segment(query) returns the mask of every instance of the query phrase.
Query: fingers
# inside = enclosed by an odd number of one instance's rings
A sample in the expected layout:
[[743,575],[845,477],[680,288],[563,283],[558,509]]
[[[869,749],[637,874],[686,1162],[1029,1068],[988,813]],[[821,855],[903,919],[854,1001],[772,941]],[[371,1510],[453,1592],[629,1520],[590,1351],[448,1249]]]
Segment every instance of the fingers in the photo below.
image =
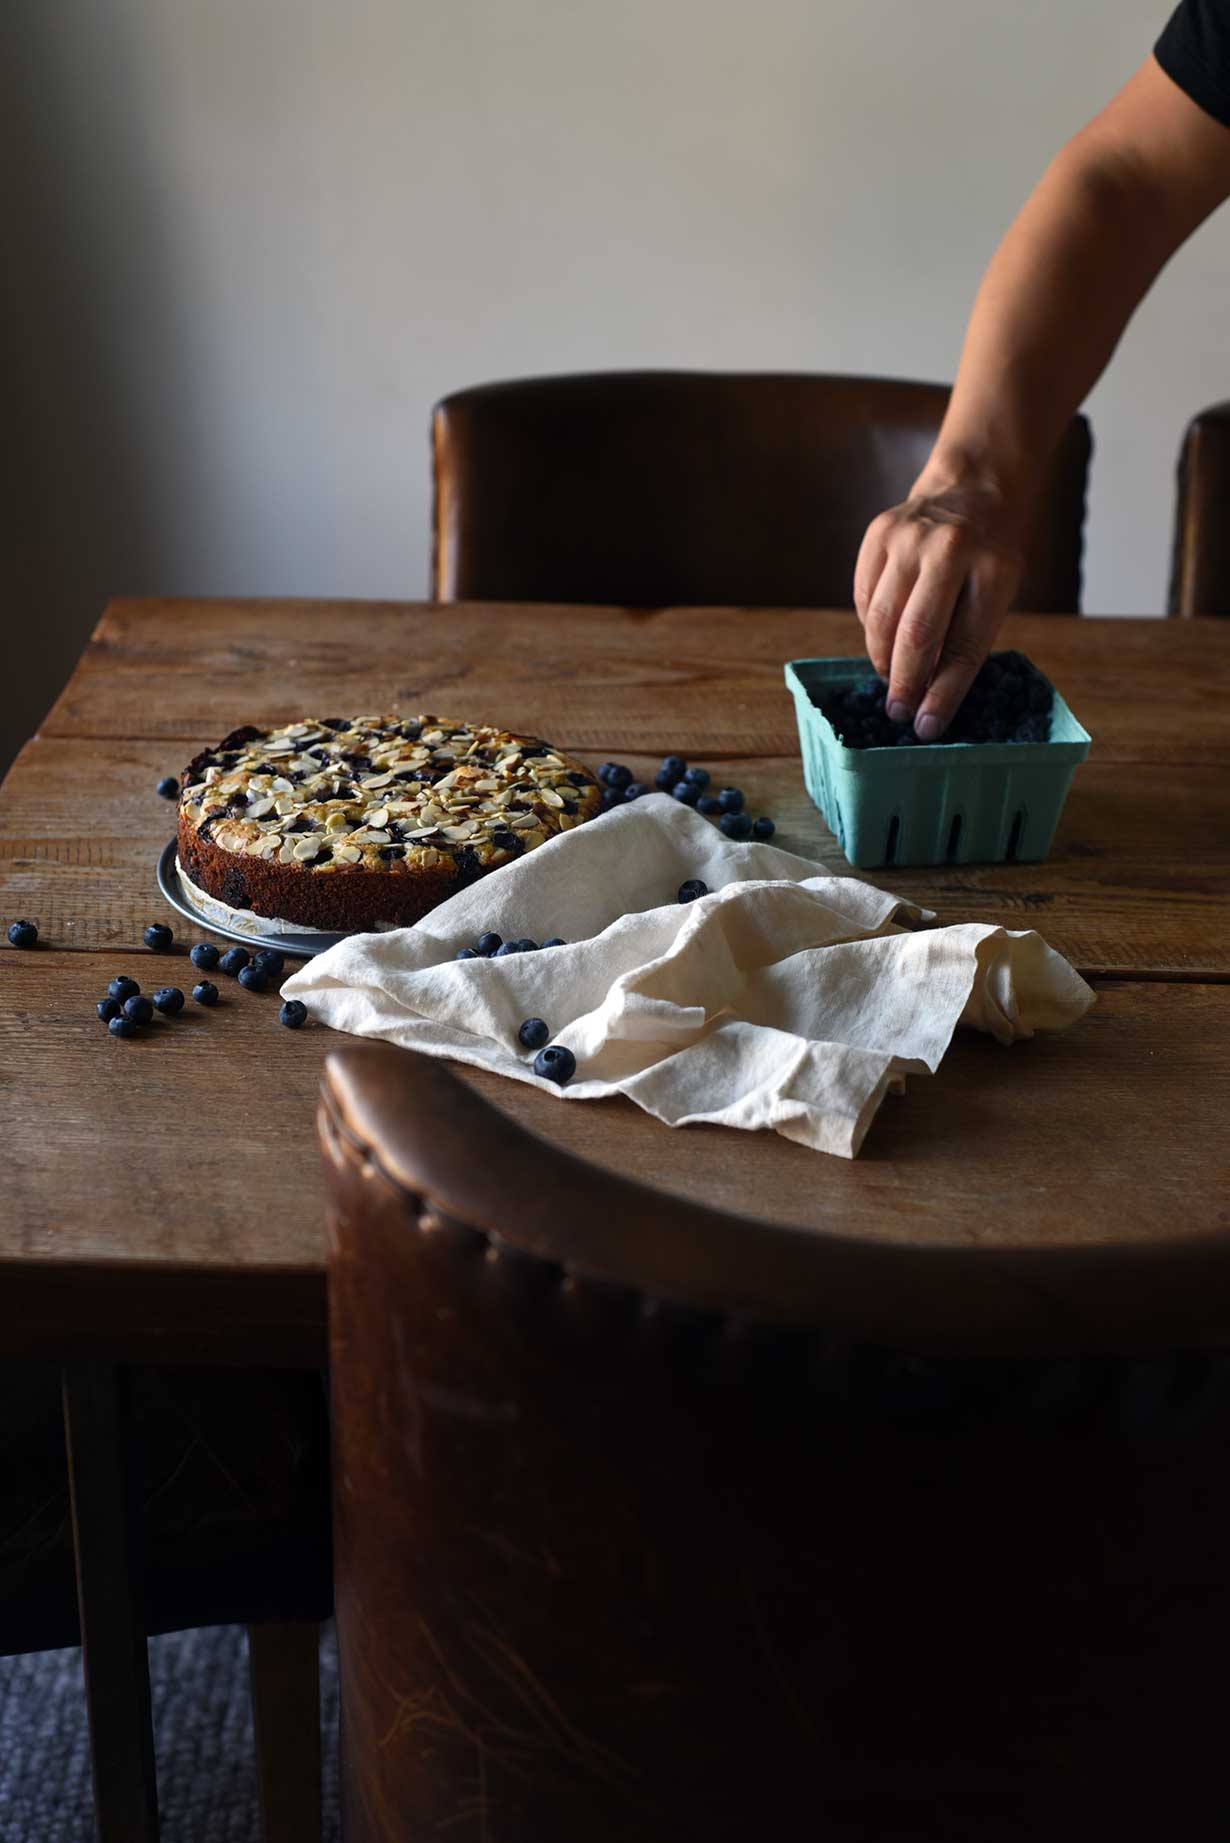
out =
[[997,561],[988,561],[972,570],[944,640],[935,669],[913,723],[921,740],[932,741],[945,732],[961,705],[998,632],[1012,594],[1014,571]]
[[911,598],[917,576],[917,565],[913,559],[896,557],[889,554],[871,596],[863,625],[867,650],[878,675],[887,678],[894,649],[894,643],[902,613]]
[[887,712],[891,720],[907,724],[919,708],[966,583],[967,559],[959,542],[949,541],[932,544],[897,622],[891,650]]

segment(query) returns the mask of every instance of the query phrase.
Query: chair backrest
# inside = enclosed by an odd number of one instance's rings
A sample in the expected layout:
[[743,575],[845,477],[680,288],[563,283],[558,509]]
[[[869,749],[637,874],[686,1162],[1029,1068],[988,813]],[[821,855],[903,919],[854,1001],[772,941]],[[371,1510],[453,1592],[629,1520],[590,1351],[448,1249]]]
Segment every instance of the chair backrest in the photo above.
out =
[[1203,410],[1187,425],[1179,456],[1168,614],[1181,617],[1230,616],[1230,401]]
[[[1086,1261],[1068,1293],[1046,1251],[872,1249],[727,1216],[598,1171],[522,1130],[436,1063],[374,1044],[329,1052],[318,1117],[328,1192],[336,1591],[342,1702],[343,1822],[348,1843],[389,1843],[446,1833],[464,1843],[738,1843],[773,1834],[832,1837],[1081,1834],[1036,1821],[1001,1829],[1003,1744],[1032,1753],[1030,1791],[1060,1802],[1043,1760],[1074,1760],[1101,1800],[1138,1789],[1120,1770],[1124,1735],[1156,1733],[1158,1704],[1198,1670],[1124,1674],[1117,1619],[1057,1578],[1077,1554],[1090,1582],[1166,1565],[1141,1550],[1135,1471],[1076,1436],[1074,1366],[966,1365],[959,1392],[1008,1404],[987,1431],[928,1420],[948,1370],[885,1358],[816,1327],[880,1327],[918,1308],[938,1338],[955,1297],[996,1346],[1008,1315],[1031,1314],[1038,1340],[1084,1338],[1108,1293],[1101,1264]],[[1065,1699],[1065,1724],[1088,1706],[1105,1738],[1056,1730],[1056,1683],[1078,1666],[1089,1693]],[[1042,1376],[1043,1411],[1065,1427],[1063,1457],[1029,1420],[1024,1375]],[[1155,1479],[1139,1494],[1168,1528],[1174,1499]],[[977,1783],[990,1803],[965,1826],[953,1805]],[[1147,1322],[1147,1278],[1135,1314]],[[909,1817],[921,1797],[928,1828]]]
[[[949,398],[948,386],[907,381],[823,375],[721,374],[661,371],[592,374],[497,382],[447,396],[434,410],[433,597],[442,599],[566,601],[628,606],[699,605],[851,607],[853,568],[864,531],[874,515],[906,498],[933,445]],[[1014,607],[1031,612],[1077,612],[1080,606],[1082,538],[1091,437],[1085,417],[1071,422],[1041,484],[1026,566]]]

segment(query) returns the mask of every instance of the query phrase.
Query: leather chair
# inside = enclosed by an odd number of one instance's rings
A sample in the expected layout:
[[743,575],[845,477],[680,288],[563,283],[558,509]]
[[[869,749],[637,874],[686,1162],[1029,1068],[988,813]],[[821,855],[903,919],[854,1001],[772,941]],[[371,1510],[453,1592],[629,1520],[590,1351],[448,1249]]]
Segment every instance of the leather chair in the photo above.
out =
[[[948,386],[906,381],[822,375],[718,374],[661,371],[562,376],[487,384],[447,396],[433,412],[434,484],[432,594],[436,600],[560,601],[628,606],[699,605],[851,607],[853,567],[865,528],[875,514],[905,498],[932,447],[949,396]],[[1034,612],[1076,612],[1080,607],[1082,534],[1091,439],[1088,421],[1080,415],[1069,425],[1043,481],[1016,608]]]
[[1214,405],[1194,417],[1185,431],[1178,462],[1176,505],[1168,613],[1177,617],[1230,616],[1230,402]]
[[[114,1377],[105,1367],[67,1372],[66,1403],[55,1365],[0,1366],[0,1656],[81,1644],[73,1528],[90,1496],[85,1573],[86,1677],[98,1823],[102,1843],[133,1843],[157,1832],[144,1645],[146,1635],[222,1623],[247,1625],[265,1843],[307,1843],[320,1833],[319,1625],[332,1611],[327,1420],[321,1376],[315,1372],[140,1367]],[[65,1422],[74,1443],[72,1504]]]
[[[343,1822],[347,1843],[392,1843],[444,1833],[462,1843],[752,1843],[768,1836],[990,1843],[1219,1834],[1226,1816],[1220,1698],[1206,1689],[1230,1632],[1226,1579],[1225,1366],[1203,1359],[1134,1363],[1103,1351],[1039,1359],[1125,1302],[1089,1262],[1086,1315],[1055,1307],[1046,1251],[872,1247],[734,1218],[597,1170],[519,1128],[436,1062],[366,1043],[328,1054],[318,1117],[328,1189],[336,1592],[340,1666]],[[1019,1358],[998,1349],[997,1317],[1007,1298],[1034,1327]],[[929,1354],[900,1354],[890,1334],[906,1322]],[[1138,1411],[1164,1396],[1169,1418]]]

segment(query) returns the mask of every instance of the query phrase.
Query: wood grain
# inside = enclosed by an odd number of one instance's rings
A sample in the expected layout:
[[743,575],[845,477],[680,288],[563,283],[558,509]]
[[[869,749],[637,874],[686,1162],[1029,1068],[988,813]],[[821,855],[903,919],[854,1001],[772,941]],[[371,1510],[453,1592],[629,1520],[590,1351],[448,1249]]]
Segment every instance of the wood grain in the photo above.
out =
[[[10,1151],[0,1255],[0,1341],[11,1354],[81,1342],[93,1352],[225,1354],[237,1360],[287,1360],[324,1336],[323,1206],[312,1120],[321,1061],[335,1035],[310,1025],[296,1034],[277,1026],[275,994],[249,994],[227,980],[216,1011],[188,1010],[128,1042],[111,1039],[92,1011],[107,976],[125,970],[147,984],[151,960],[166,977],[164,956],[0,952],[0,1130]],[[571,1103],[474,1071],[465,1078],[528,1127],[601,1165],[751,1216],[806,1228],[837,1214],[849,1231],[879,1239],[1091,1240],[1230,1231],[1230,1184],[1224,1123],[1230,1102],[1230,986],[1106,982],[1090,1014],[1072,1031],[1007,1048],[962,1032],[936,1077],[912,1079],[906,1096],[887,1100],[857,1161],[823,1157],[774,1136],[704,1128],[671,1132],[627,1102]]]
[[[319,715],[400,706],[521,727],[584,753],[681,751],[716,757],[794,754],[797,744],[793,707],[783,684],[782,663],[792,657],[862,653],[861,632],[852,612],[673,609],[646,612],[592,607],[281,602],[119,601],[108,608],[70,682],[41,727],[45,736],[184,738],[222,734],[241,721],[280,722],[314,709]],[[1014,616],[1003,628],[1003,644],[1020,647],[1049,674],[1093,737],[1098,761],[1230,763],[1230,632],[1218,621],[1091,620]]]
[[[800,759],[795,755],[751,761],[706,758],[717,784],[734,780],[746,790],[750,810],[772,813],[779,827],[776,842],[838,874],[862,874],[863,880],[913,896],[947,922],[974,920],[1036,930],[1083,971],[1230,979],[1230,829],[1225,822],[1225,773],[1217,766],[1086,763],[1078,770],[1051,855],[1044,863],[923,867],[853,873],[804,789]],[[0,914],[36,919],[45,941],[61,949],[141,951],[142,930],[152,919],[166,919],[185,940],[208,934],[168,911],[154,881],[157,856],[173,832],[173,806],[153,793],[156,781],[204,741],[108,742],[43,737],[27,745],[10,772],[0,804]],[[623,751],[634,771],[648,775],[657,758]]]

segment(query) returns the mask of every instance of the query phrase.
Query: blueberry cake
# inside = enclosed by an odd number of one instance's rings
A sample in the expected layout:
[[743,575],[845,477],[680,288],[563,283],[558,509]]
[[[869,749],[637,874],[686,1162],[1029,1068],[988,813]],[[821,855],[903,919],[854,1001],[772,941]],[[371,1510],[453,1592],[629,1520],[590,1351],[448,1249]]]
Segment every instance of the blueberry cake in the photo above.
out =
[[183,772],[179,797],[178,868],[207,911],[239,913],[238,925],[256,933],[287,929],[351,932],[410,925],[463,886],[601,812],[600,788],[592,771],[540,739],[426,715],[408,718],[386,715],[298,721],[275,729],[242,727],[196,757]]

